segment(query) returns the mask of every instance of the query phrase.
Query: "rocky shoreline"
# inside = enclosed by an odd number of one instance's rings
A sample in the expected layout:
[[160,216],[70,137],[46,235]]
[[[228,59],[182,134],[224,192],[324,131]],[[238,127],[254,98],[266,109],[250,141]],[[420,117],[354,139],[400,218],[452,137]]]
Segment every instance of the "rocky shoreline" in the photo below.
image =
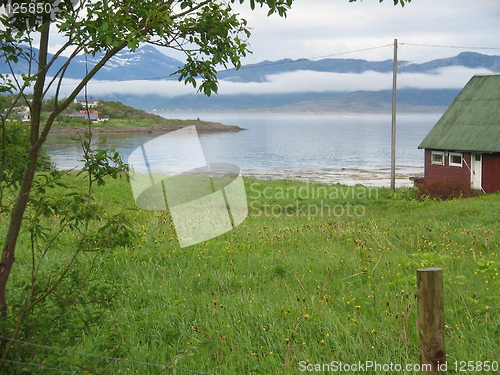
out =
[[[92,132],[96,134],[117,134],[140,133],[146,133],[150,134],[155,133],[163,133],[178,130],[186,127],[195,125],[198,132],[202,133],[219,132],[238,132],[246,129],[233,125],[226,125],[216,122],[193,121],[193,123],[184,126],[180,125],[167,124],[161,125],[143,126],[109,127],[97,125],[92,127]],[[81,127],[54,127],[51,131],[52,134],[84,134],[88,133],[88,126],[83,126]]]

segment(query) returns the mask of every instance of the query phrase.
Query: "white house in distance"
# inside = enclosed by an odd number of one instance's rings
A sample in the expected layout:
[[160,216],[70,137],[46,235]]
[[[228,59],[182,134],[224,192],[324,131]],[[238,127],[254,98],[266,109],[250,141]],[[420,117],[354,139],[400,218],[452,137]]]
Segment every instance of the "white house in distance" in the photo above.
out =
[[92,97],[90,98],[76,98],[74,101],[75,104],[79,104],[85,107],[88,105],[89,108],[94,106],[98,104],[101,99],[97,98],[92,98]]

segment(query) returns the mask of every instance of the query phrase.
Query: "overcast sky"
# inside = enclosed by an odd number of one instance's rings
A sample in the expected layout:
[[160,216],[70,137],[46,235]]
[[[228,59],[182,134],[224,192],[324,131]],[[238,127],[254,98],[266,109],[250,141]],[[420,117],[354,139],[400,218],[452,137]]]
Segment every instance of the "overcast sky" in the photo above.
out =
[[276,15],[269,17],[264,9],[250,10],[248,4],[237,7],[252,29],[250,43],[253,54],[244,59],[244,63],[254,63],[266,60],[313,58],[387,45],[383,48],[346,54],[339,57],[379,60],[392,59],[393,52],[390,46],[396,37],[401,44],[400,53],[402,59],[418,62],[454,55],[465,49],[420,47],[403,44],[422,44],[474,47],[495,47],[499,49],[495,50],[475,50],[483,53],[500,54],[500,4],[500,0],[415,0],[403,7],[394,5],[392,0],[384,0],[383,4],[376,0],[367,0],[350,3],[346,0],[295,0],[287,18],[282,18]]
[[[238,10],[251,27],[250,48],[254,52],[243,60],[243,64],[257,63],[265,60],[296,59],[303,58],[316,59],[329,57],[374,60],[387,60],[393,57],[393,41],[396,37],[400,45],[398,52],[399,59],[417,63],[454,56],[463,51],[471,51],[500,56],[500,0],[414,0],[403,8],[399,5],[394,6],[393,0],[385,0],[382,4],[377,0],[367,0],[350,3],[346,0],[295,0],[287,18],[281,18],[276,15],[268,17],[265,9],[250,10],[248,3],[238,6]],[[220,82],[219,94],[248,93],[278,93],[298,91],[345,91],[390,89],[392,82],[391,74],[368,72],[361,74],[340,74],[309,72],[296,72],[268,77],[268,83],[245,83]],[[448,68],[431,75],[419,74],[403,74],[399,76],[398,87],[439,88],[462,88],[473,75],[490,73],[482,69]],[[103,95],[110,92],[153,93],[168,96],[195,93],[192,88],[177,82],[128,81],[114,84],[98,83],[90,85],[94,95]],[[162,49],[164,53],[182,61],[184,57],[174,50]],[[444,46],[442,47],[416,46],[411,44]],[[490,47],[493,49],[477,49],[477,47]]]
[[[250,10],[249,1],[236,6],[237,11],[247,20],[252,33],[249,42],[253,53],[244,58],[243,63],[248,64],[269,60],[330,57],[357,58],[371,60],[383,60],[392,59],[392,44],[395,37],[402,44],[399,49],[400,59],[416,62],[428,61],[437,58],[450,57],[470,48],[427,47],[410,45],[417,44],[448,46],[479,47],[492,47],[497,49],[475,49],[474,51],[490,54],[500,54],[500,0],[415,0],[403,7],[394,5],[392,0],[385,0],[381,3],[377,0],[361,0],[351,3],[347,0],[295,0],[285,19],[275,15],[268,17],[266,8]],[[180,52],[165,48],[161,51],[184,62],[184,56]],[[52,42],[61,45],[63,39],[55,37]]]

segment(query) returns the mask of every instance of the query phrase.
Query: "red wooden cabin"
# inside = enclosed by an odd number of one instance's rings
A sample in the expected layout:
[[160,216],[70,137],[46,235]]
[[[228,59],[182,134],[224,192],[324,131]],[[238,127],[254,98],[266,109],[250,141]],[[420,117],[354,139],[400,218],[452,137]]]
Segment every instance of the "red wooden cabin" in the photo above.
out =
[[474,76],[462,90],[454,101],[418,147],[425,149],[424,183],[430,183],[441,180],[455,181],[468,184],[473,188],[489,193],[500,191],[500,75],[488,75],[486,76]]

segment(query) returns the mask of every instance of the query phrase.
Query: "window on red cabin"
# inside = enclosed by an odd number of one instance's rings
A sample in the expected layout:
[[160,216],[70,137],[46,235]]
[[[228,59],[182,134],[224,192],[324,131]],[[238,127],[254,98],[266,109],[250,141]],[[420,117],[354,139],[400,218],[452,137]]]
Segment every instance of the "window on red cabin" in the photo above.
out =
[[450,153],[449,156],[449,165],[451,166],[462,167],[463,159],[462,154],[460,153]]
[[432,151],[431,156],[431,164],[436,165],[444,165],[444,152],[440,151]]

